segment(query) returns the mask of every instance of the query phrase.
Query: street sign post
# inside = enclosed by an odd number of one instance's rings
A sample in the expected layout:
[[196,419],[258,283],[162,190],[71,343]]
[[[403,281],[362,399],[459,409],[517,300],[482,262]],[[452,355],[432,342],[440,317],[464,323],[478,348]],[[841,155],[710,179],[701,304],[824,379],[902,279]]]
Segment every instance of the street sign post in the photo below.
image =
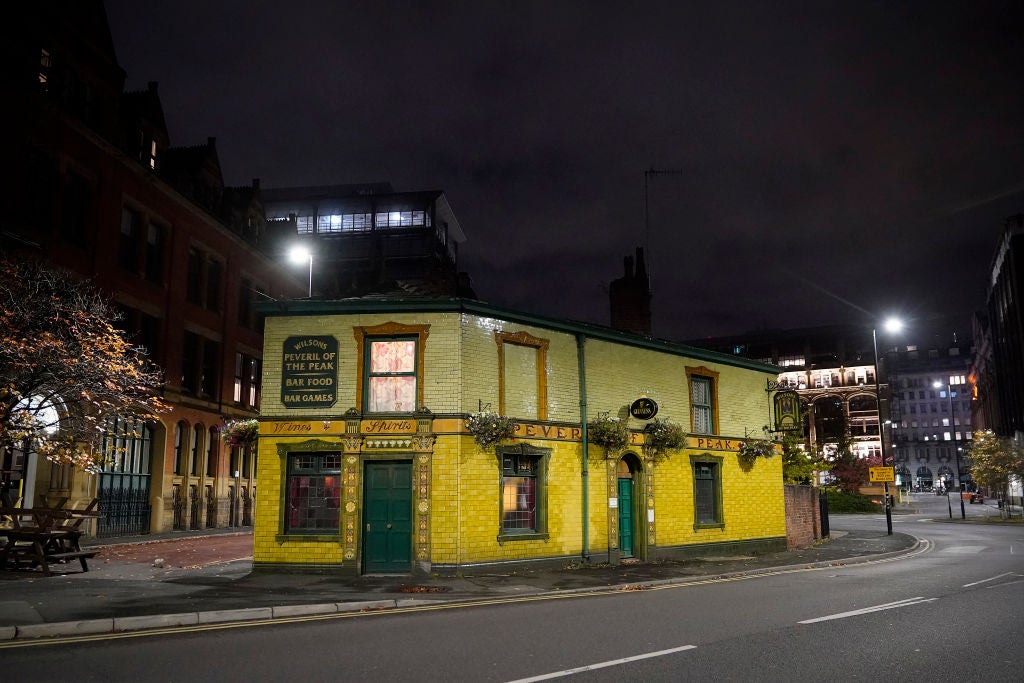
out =
[[895,476],[894,467],[890,466],[886,467],[869,467],[869,481],[873,483],[895,482]]

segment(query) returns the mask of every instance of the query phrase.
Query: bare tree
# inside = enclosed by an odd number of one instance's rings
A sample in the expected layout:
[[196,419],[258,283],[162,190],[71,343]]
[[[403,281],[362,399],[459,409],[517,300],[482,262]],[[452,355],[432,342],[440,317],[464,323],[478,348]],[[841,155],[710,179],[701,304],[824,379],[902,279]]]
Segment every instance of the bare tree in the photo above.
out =
[[70,274],[30,260],[0,258],[0,449],[30,449],[55,462],[68,463],[89,471],[100,470],[107,455],[99,446],[111,417],[134,415],[150,420],[168,408],[158,396],[163,383],[162,373],[147,357],[145,349],[134,347],[114,325],[118,313],[91,283],[81,281]]

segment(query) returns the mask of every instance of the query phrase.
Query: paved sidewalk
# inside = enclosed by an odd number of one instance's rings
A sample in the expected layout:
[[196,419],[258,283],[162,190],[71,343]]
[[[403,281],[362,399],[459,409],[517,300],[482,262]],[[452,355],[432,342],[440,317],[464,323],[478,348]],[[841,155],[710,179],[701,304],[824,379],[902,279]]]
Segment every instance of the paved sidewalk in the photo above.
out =
[[251,572],[252,534],[225,529],[190,537],[172,534],[135,539],[130,543],[99,543],[100,554],[90,562],[90,571],[82,574],[75,565],[57,565],[58,574],[47,578],[33,571],[0,571],[0,641],[48,636],[105,633],[148,628],[384,608],[416,604],[534,595],[555,591],[592,591],[698,580],[710,577],[763,572],[788,567],[841,565],[906,551],[916,544],[915,538],[898,532],[889,537],[875,519],[864,518],[864,530],[833,533],[833,538],[810,548],[761,555],[708,558],[700,560],[623,564],[619,566],[572,564],[553,570],[513,571],[489,568],[454,578],[393,576],[341,576],[328,572]]

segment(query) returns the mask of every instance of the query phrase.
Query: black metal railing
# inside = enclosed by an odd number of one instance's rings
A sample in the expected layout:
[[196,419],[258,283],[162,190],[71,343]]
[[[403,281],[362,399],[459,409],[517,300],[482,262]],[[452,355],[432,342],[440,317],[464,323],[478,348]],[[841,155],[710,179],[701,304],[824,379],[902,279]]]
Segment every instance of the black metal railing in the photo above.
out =
[[186,530],[185,516],[184,514],[186,503],[181,493],[181,487],[176,484],[173,488],[172,499],[173,521],[173,529],[178,530]]
[[215,528],[217,521],[217,498],[213,495],[211,487],[207,487],[206,502],[206,528]]
[[190,522],[190,529],[194,530],[198,530],[202,528],[202,520],[201,515],[202,505],[202,501],[197,489],[195,486],[191,486],[189,491],[190,501],[190,512],[189,516]]
[[146,534],[150,532],[151,506],[149,500],[148,487],[143,489],[101,488],[98,492],[99,502],[97,508],[100,515],[97,521],[97,537],[113,537],[117,536]]

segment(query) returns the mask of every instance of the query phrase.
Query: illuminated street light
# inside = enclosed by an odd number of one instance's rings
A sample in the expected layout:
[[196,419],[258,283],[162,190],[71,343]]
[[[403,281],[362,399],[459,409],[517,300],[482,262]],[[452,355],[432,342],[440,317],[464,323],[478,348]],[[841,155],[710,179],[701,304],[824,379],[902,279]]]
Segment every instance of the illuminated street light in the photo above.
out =
[[[879,424],[879,433],[881,449],[881,463],[883,467],[887,465],[884,426],[882,419],[878,351],[876,330],[873,326],[872,334],[874,353],[874,365],[876,400]],[[883,485],[884,496],[883,501],[885,509],[888,536],[893,534],[892,519],[889,498],[889,489],[887,480]],[[899,319],[891,317],[884,321],[883,327],[886,332],[895,333],[901,330],[903,326]]]
[[[958,487],[958,494],[960,498],[960,503],[962,519],[966,519],[965,508],[963,500],[963,489],[964,489],[959,451],[957,443],[957,436],[951,386],[947,381],[946,387],[950,416],[950,427],[952,434],[953,447],[956,458]],[[942,381],[935,381],[933,387],[940,390],[943,385]],[[951,520],[952,518],[952,512],[951,507],[948,502],[949,514]],[[948,492],[947,494],[947,503],[948,501]]]
[[308,298],[312,297],[312,274],[313,254],[309,249],[300,245],[292,248],[289,254],[290,261],[298,264],[308,261],[309,274],[308,287]]

